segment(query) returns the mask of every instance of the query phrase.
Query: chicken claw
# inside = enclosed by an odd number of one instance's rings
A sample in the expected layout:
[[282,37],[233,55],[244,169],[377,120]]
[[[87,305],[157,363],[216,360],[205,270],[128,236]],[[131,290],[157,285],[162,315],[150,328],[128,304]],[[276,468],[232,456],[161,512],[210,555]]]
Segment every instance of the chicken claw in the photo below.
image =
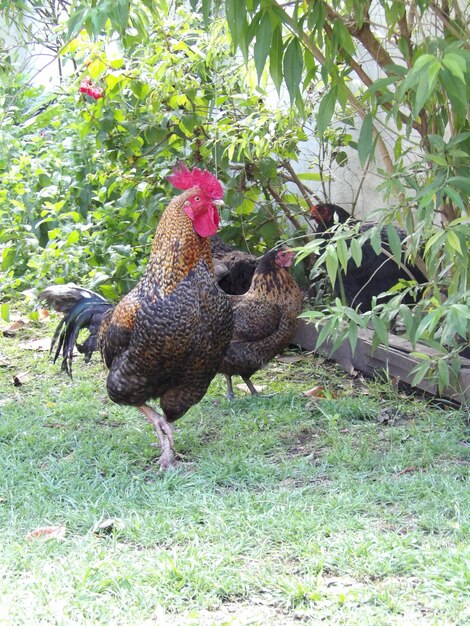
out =
[[144,415],[153,426],[159,439],[161,451],[162,451],[158,461],[161,469],[167,469],[171,467],[176,467],[177,463],[176,459],[172,429],[171,424],[166,420],[165,416],[157,413],[153,408],[145,404],[137,407]]

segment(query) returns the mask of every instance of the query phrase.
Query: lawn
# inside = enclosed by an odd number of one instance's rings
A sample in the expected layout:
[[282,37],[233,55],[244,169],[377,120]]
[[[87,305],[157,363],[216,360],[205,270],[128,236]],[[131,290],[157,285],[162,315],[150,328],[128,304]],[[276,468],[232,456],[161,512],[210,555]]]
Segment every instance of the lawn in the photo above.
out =
[[[174,442],[183,462],[177,470],[162,472],[157,467],[153,432],[137,410],[111,404],[105,394],[105,372],[96,357],[89,366],[77,358],[73,382],[52,363],[47,352],[29,349],[31,339],[52,335],[55,322],[30,323],[11,337],[1,337],[0,360],[0,624],[4,626],[30,624],[85,625],[249,625],[289,626],[294,624],[373,625],[469,624],[470,588],[469,548],[470,492],[468,488],[470,437],[463,411],[398,391],[392,384],[350,377],[323,360],[309,354],[275,362],[254,377],[254,383],[266,385],[266,397],[252,398],[241,394],[231,403],[225,399],[225,381],[218,375],[205,398],[177,423]],[[27,535],[42,527],[61,527],[57,538]],[[318,384],[325,388],[325,398],[301,395]],[[29,371],[22,385],[14,386],[13,376]]]

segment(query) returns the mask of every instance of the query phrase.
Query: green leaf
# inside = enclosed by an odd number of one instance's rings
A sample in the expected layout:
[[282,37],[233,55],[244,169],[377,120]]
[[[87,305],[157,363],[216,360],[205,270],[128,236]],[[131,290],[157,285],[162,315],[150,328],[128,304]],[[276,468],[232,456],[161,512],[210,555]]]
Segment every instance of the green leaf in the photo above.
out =
[[3,250],[2,257],[1,268],[3,272],[10,268],[13,264],[15,260],[16,256],[14,247],[8,246]]
[[425,104],[433,92],[437,81],[437,76],[441,68],[441,64],[438,60],[434,60],[429,66],[422,70],[422,74],[419,81],[415,99],[413,106],[413,114],[415,118],[418,117]]
[[73,230],[69,235],[66,242],[69,245],[78,242],[80,239],[80,234],[77,230]]
[[97,58],[90,63],[88,67],[88,72],[92,78],[96,78],[100,75],[106,70],[107,70],[107,65],[99,59]]
[[444,55],[442,62],[445,67],[450,71],[452,75],[459,79],[461,82],[465,84],[466,62],[463,56],[453,52]]
[[352,239],[350,245],[350,247],[351,255],[357,267],[361,266],[362,258],[362,247],[357,239]]
[[307,172],[305,173],[301,173],[297,174],[298,178],[301,180],[320,181],[325,178],[322,175],[318,173]]
[[316,131],[321,135],[322,135],[330,123],[334,112],[337,99],[337,94],[338,90],[336,85],[330,89],[330,90],[321,100],[316,121]]
[[453,308],[451,309],[457,311],[458,315],[467,319],[470,319],[470,306],[467,306],[463,304],[454,304],[450,307]]
[[205,27],[207,28],[211,22],[212,12],[213,7],[212,6],[212,0],[202,0],[202,11],[204,23]]
[[428,372],[431,367],[431,361],[427,358],[423,362],[419,364],[414,368],[413,368],[411,372],[414,376],[411,385],[415,386],[419,385],[424,378],[428,373]]
[[229,29],[235,48],[239,47],[244,55],[245,59],[247,58],[247,53],[246,36],[248,28],[246,13],[246,5],[245,0],[225,0],[226,17]]
[[335,284],[338,267],[338,258],[334,248],[330,246],[327,248],[326,259],[326,263],[327,273],[330,281],[333,286]]
[[296,96],[302,76],[303,68],[303,56],[301,46],[297,37],[293,37],[290,41],[286,48],[283,61],[283,65],[284,79],[290,96],[291,104],[295,101]]
[[372,322],[374,330],[380,342],[387,347],[389,338],[387,327],[384,321],[380,317],[372,317]]
[[466,115],[468,103],[467,90],[462,88],[462,84],[458,81],[455,78],[447,68],[443,68],[440,74],[440,80],[443,86],[455,112],[464,119]]
[[282,81],[282,60],[284,48],[281,28],[278,24],[275,28],[272,35],[272,42],[269,54],[269,67],[270,75],[279,94]]
[[89,10],[88,8],[82,8],[72,13],[68,21],[68,30],[67,35],[68,39],[71,39],[77,35],[82,29],[87,18]]
[[361,166],[365,166],[366,162],[373,152],[374,147],[373,136],[373,117],[371,113],[369,113],[364,117],[359,136],[357,149]]
[[462,176],[456,176],[448,179],[447,182],[448,185],[452,185],[470,195],[470,178]]
[[463,254],[462,251],[461,244],[458,235],[453,231],[448,231],[447,234],[447,241],[451,248],[453,249],[461,255]]
[[354,354],[357,343],[358,333],[358,328],[356,324],[352,321],[351,320],[349,327],[348,333],[348,337],[352,351]]
[[260,23],[256,33],[256,41],[254,47],[254,58],[258,79],[259,81],[263,72],[270,49],[272,41],[272,28],[270,15],[268,11],[264,11],[260,21]]
[[319,334],[317,339],[316,346],[317,349],[322,345],[329,336],[333,334],[336,329],[337,325],[337,320],[334,318],[332,318],[324,325]]
[[372,247],[374,251],[377,255],[381,253],[382,249],[382,242],[380,228],[376,227],[371,230],[370,242]]
[[346,243],[344,239],[339,239],[336,243],[336,248],[338,259],[345,273],[347,269],[348,259],[348,248]]
[[448,387],[450,382],[450,378],[448,362],[443,359],[439,359],[437,363],[439,379],[438,383],[440,391],[442,392],[444,388]]
[[396,229],[393,224],[387,224],[387,236],[389,245],[392,253],[397,262],[401,262],[402,254],[402,244],[400,238]]
[[1,319],[2,319],[6,322],[10,322],[10,307],[8,303],[2,303],[0,306],[0,313]]

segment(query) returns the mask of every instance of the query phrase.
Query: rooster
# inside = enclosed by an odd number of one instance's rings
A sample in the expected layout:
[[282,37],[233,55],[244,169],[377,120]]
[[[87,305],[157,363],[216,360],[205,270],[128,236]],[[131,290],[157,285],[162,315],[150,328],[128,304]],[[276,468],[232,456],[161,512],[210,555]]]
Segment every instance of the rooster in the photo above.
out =
[[303,299],[302,292],[289,271],[294,255],[294,251],[273,249],[261,257],[255,270],[250,288],[245,294],[230,296],[234,314],[234,334],[228,350],[219,368],[219,372],[225,374],[227,383],[227,397],[233,399],[232,375],[241,375],[252,394],[257,393],[250,377],[287,346],[297,330],[298,317],[301,312]]
[[[107,390],[110,399],[116,403],[137,407],[156,430],[161,449],[159,464],[162,469],[176,465],[176,459],[171,424],[203,398],[230,343],[233,327],[233,314],[228,297],[215,283],[209,238],[217,232],[219,221],[217,207],[223,195],[222,186],[212,173],[195,168],[191,171],[181,164],[169,178],[173,186],[184,191],[169,203],[158,224],[146,270],[135,288],[114,307],[100,296],[79,287],[51,286],[39,296],[56,309],[66,313],[55,333],[53,345],[57,342],[55,360],[62,355],[62,368],[71,375],[73,348],[81,328],[88,328],[90,335],[80,348],[88,361],[94,349],[99,349],[108,369]],[[149,405],[148,400],[160,397],[161,415]]]
[[[386,228],[381,230],[382,250],[378,255],[374,250],[369,239],[361,244],[362,254],[362,260],[358,267],[353,260],[348,261],[346,274],[341,273],[335,287],[336,294],[341,297],[341,286],[343,287],[345,300],[349,306],[358,307],[362,313],[371,310],[373,297],[387,292],[401,280],[413,280],[421,284],[427,282],[425,275],[415,266],[408,262],[399,264],[394,260],[388,240]],[[322,203],[311,207],[311,215],[317,224],[316,232],[322,234],[327,239],[332,236],[330,230],[336,223],[356,225],[358,222],[352,218],[346,210],[336,204]],[[372,228],[373,224],[360,224],[359,232],[363,233]],[[408,293],[404,299],[405,303],[413,303],[413,299]],[[405,237],[405,232],[397,230],[401,242]]]

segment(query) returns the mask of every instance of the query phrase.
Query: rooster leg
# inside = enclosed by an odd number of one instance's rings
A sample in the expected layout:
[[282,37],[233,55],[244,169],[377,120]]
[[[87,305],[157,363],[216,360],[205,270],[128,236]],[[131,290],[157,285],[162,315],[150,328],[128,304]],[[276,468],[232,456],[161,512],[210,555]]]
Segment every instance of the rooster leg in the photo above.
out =
[[227,397],[229,400],[233,400],[235,396],[234,395],[231,376],[226,374],[225,376],[227,384]]
[[165,469],[176,466],[175,454],[172,428],[164,416],[157,413],[153,408],[145,404],[137,407],[144,415],[153,426],[159,439],[162,453],[159,459],[160,468]]
[[247,386],[249,390],[252,395],[259,395],[258,392],[252,382],[249,377],[242,376],[242,378]]

